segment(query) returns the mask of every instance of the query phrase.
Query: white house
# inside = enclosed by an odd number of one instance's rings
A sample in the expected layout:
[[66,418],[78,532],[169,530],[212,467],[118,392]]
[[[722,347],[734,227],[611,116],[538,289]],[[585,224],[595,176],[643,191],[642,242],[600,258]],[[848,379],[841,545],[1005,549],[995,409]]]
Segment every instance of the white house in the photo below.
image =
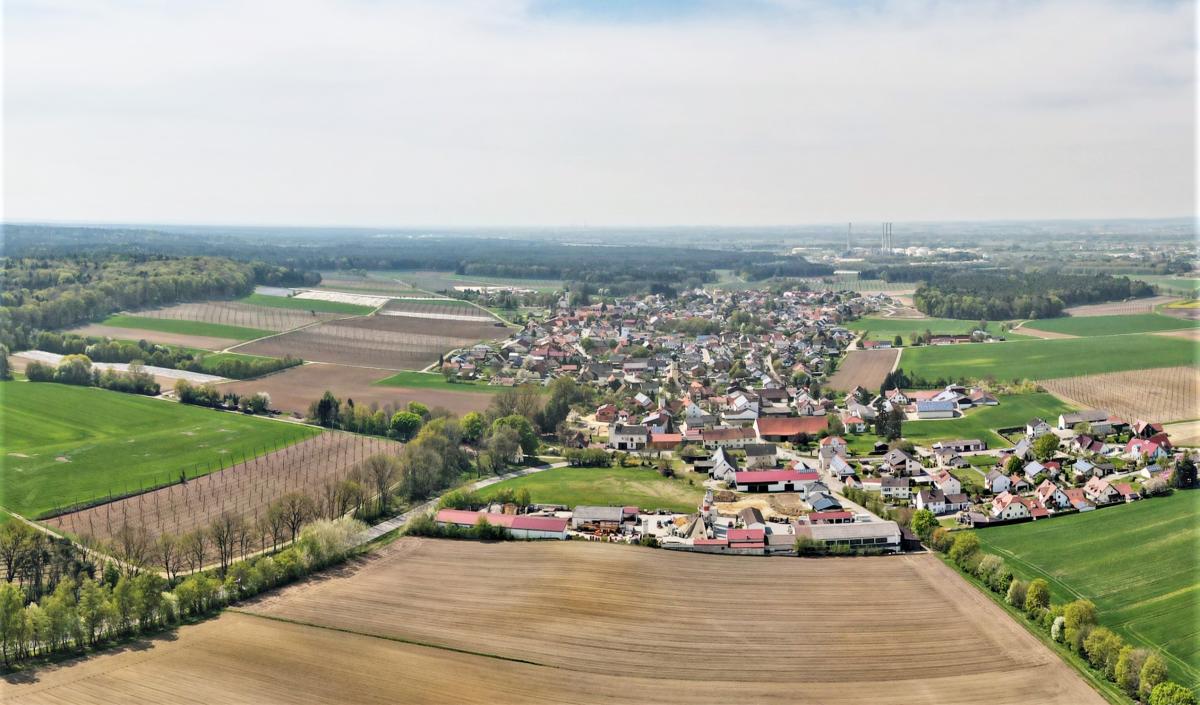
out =
[[1026,501],[1020,496],[1005,492],[995,498],[992,502],[992,517],[999,520],[1011,520],[1031,518],[1031,511]]
[[957,413],[957,404],[952,400],[931,400],[916,402],[916,414],[918,419],[947,419],[954,418]]
[[1036,489],[1036,494],[1042,505],[1048,508],[1052,507],[1061,509],[1071,506],[1070,498],[1054,483],[1046,478]]
[[961,494],[961,482],[946,470],[944,469],[933,475],[933,481],[938,490],[947,495],[957,494]]
[[882,477],[880,485],[881,493],[883,497],[887,498],[902,499],[906,500],[910,498],[911,494],[911,485],[910,478],[906,477]]
[[1099,477],[1093,477],[1085,483],[1083,488],[1085,497],[1090,501],[1098,505],[1107,504],[1123,500],[1121,493],[1106,479]]
[[709,476],[714,479],[723,482],[729,483],[733,481],[734,475],[738,470],[736,463],[724,448],[718,448],[714,453],[710,460]]
[[993,469],[986,474],[985,481],[986,485],[993,494],[1001,494],[1009,491],[1011,487],[1011,480],[1009,476],[998,470]]
[[1041,436],[1052,432],[1051,426],[1044,420],[1040,418],[1035,418],[1026,423],[1026,436],[1035,439]]
[[636,451],[644,449],[649,441],[649,432],[644,426],[615,423],[610,428],[608,444],[614,449],[626,451]]
[[744,446],[743,449],[746,455],[746,467],[748,470],[753,469],[772,468],[776,465],[777,449],[775,444],[765,443],[752,443]]

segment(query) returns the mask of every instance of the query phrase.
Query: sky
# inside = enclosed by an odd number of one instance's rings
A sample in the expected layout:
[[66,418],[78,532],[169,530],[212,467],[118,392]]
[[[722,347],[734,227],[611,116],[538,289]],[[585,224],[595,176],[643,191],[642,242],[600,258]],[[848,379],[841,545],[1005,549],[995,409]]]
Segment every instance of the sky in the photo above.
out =
[[4,20],[3,217],[9,221],[402,226],[780,225],[875,220],[910,221],[1194,216],[1196,211],[1196,16],[1193,2],[1077,0],[936,1],[672,0],[255,1],[251,0],[6,0]]

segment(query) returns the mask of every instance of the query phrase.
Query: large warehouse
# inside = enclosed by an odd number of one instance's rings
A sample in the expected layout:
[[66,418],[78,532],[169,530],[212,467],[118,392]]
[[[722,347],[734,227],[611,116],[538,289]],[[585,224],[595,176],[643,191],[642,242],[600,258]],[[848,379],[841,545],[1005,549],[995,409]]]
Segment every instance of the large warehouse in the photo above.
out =
[[450,509],[441,509],[435,517],[439,526],[455,525],[465,529],[474,527],[482,517],[491,525],[505,527],[516,539],[551,539],[566,540],[568,519],[555,517],[522,515],[513,515]]

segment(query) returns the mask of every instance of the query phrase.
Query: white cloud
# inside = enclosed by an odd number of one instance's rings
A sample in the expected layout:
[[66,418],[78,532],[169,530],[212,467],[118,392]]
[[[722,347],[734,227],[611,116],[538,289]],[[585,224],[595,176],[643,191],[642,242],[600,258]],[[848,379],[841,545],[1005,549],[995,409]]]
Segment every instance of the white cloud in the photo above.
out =
[[5,216],[10,219],[309,224],[760,224],[816,221],[1190,215],[1194,208],[1195,53],[1193,4],[1080,2],[863,4],[852,12],[812,3],[779,3],[751,12],[701,12],[644,22],[536,13],[517,0],[454,3],[326,2],[14,2],[5,17]]

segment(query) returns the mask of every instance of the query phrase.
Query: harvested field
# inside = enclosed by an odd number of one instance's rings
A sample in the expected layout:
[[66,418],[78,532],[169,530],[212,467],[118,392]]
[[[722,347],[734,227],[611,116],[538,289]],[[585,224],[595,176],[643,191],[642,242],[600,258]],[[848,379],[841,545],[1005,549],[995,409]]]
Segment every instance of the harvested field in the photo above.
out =
[[886,350],[857,350],[848,352],[837,370],[827,383],[828,388],[840,391],[847,391],[857,385],[869,390],[877,390],[891,370],[900,352],[897,348]]
[[1169,331],[1157,333],[1159,335],[1189,339],[1195,341],[1200,341],[1200,328],[1193,328],[1174,331]]
[[433,299],[424,299],[420,300],[390,300],[379,312],[384,315],[472,322],[496,322],[494,316],[468,302],[452,299],[439,300]]
[[1155,306],[1176,300],[1179,297],[1171,296],[1156,296],[1120,302],[1112,302],[1071,307],[1065,309],[1064,313],[1069,316],[1077,317],[1123,315],[1154,312]]
[[238,348],[238,352],[281,357],[286,354],[312,361],[364,366],[395,370],[420,369],[437,362],[440,355],[451,349],[505,336],[508,330],[497,323],[484,321],[474,322],[421,319],[408,317],[372,315],[326,323],[252,342]]
[[1193,447],[1200,446],[1200,421],[1188,421],[1169,424],[1164,424],[1164,429],[1169,435],[1174,445],[1179,446],[1188,446]]
[[[1105,702],[1057,657],[985,597],[930,555],[871,559],[752,560],[566,542],[492,544],[404,539],[356,567],[287,589],[207,623],[179,628],[177,638],[32,674],[32,681],[9,685],[3,697],[14,704],[95,702],[96,693],[120,693],[121,703],[160,702],[164,693],[187,702],[396,702],[403,702],[506,703],[670,702],[907,703],[1098,703]],[[738,668],[714,668],[712,650],[697,655],[697,640],[717,641],[719,658],[737,658]],[[752,602],[728,599],[755,590]],[[996,688],[997,682],[1020,682],[1021,688]],[[713,588],[686,592],[688,585]]]
[[183,320],[234,326],[261,330],[283,332],[322,321],[345,317],[344,314],[264,306],[233,301],[186,303],[163,308],[137,312],[136,316],[169,320]]
[[331,291],[321,291],[311,290],[298,293],[293,298],[297,300],[308,300],[347,304],[369,307],[374,310],[388,301],[388,297],[355,293],[351,293]]
[[155,343],[216,351],[222,350],[242,342],[236,339],[193,335],[155,331],[136,330],[128,328],[98,324],[90,324],[68,330],[69,332],[85,336],[106,337],[119,340],[137,340],[143,338]]
[[321,396],[326,390],[330,390],[341,400],[353,399],[357,405],[377,405],[389,414],[404,407],[411,401],[418,401],[430,407],[443,407],[460,416],[468,412],[485,410],[492,396],[474,391],[450,391],[434,388],[412,388],[376,385],[377,381],[388,376],[391,371],[364,367],[314,363],[295,367],[251,381],[234,382],[221,386],[241,394],[252,394],[263,390],[270,395],[272,407],[288,413],[305,414],[310,404]]
[[1131,423],[1139,419],[1158,422],[1200,418],[1200,368],[1181,366],[1081,376],[1039,381],[1041,385],[1059,397],[1082,408],[1105,409]]
[[[53,518],[44,522],[56,530],[103,541],[108,539],[125,524],[147,528],[154,537],[167,532],[178,536],[198,528],[206,527],[223,512],[232,512],[254,524],[275,499],[290,492],[303,491],[316,498],[327,479],[345,479],[358,463],[371,455],[379,453],[397,454],[402,444],[383,439],[332,432],[327,432],[313,438],[201,477],[143,494]],[[251,551],[261,549],[263,538],[255,534],[250,546]]]

